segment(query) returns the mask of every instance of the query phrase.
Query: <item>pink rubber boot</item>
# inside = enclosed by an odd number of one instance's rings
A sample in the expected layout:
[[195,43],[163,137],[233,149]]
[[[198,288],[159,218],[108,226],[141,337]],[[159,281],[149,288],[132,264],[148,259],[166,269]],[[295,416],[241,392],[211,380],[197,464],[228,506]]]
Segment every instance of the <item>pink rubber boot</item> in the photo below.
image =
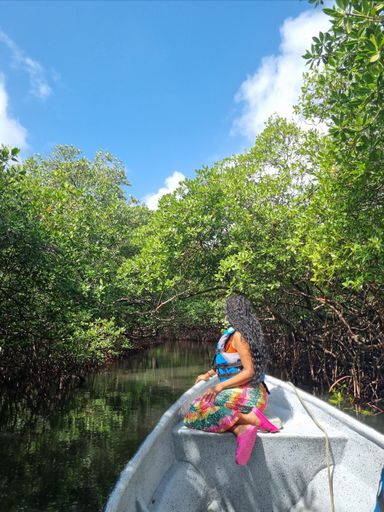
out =
[[279,432],[280,432],[280,429],[271,423],[258,408],[254,408],[253,407],[252,412],[254,412],[261,422],[260,426],[258,428],[262,430],[267,430],[272,433]]
[[235,460],[236,464],[241,465],[246,465],[251,455],[254,445],[256,441],[257,433],[257,427],[250,425],[248,425],[246,430],[237,436],[237,446]]

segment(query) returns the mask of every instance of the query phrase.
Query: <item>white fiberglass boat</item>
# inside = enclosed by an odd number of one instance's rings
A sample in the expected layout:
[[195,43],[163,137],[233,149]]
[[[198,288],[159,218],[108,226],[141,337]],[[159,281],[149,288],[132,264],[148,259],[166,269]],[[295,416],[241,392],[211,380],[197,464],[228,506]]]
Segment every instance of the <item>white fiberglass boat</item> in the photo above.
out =
[[327,403],[281,380],[268,376],[265,381],[271,393],[265,415],[274,423],[284,425],[279,433],[258,432],[256,443],[251,458],[246,466],[236,466],[235,461],[236,439],[232,433],[216,434],[188,429],[182,425],[182,418],[191,400],[200,395],[215,381],[216,377],[207,382],[200,382],[187,391],[165,413],[122,472],[118,481],[109,498],[105,512],[313,512],[374,512],[377,492],[384,461],[384,436]]

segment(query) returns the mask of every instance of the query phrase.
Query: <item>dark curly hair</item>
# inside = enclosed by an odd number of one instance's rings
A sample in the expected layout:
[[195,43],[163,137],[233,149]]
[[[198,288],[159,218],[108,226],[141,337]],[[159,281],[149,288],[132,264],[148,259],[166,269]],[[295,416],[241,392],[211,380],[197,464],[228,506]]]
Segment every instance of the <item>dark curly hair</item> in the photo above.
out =
[[266,372],[269,359],[268,353],[261,325],[254,311],[252,304],[248,298],[241,294],[235,294],[227,298],[224,308],[227,318],[232,327],[240,332],[241,336],[249,345],[255,372],[255,375],[249,383],[255,385],[260,382],[260,378],[261,374]]

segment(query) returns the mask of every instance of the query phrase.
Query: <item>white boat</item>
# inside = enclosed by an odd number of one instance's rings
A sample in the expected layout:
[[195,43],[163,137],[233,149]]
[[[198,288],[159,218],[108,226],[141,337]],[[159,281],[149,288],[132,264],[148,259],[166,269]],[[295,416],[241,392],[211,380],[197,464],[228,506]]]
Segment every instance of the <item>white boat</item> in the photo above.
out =
[[246,466],[236,466],[235,461],[236,439],[232,433],[216,434],[188,429],[182,425],[182,417],[192,399],[202,394],[217,378],[198,383],[181,396],[166,412],[121,473],[120,477],[107,502],[105,512],[308,512],[373,512],[382,468],[384,464],[384,436],[378,432],[323,401],[278,379],[267,376],[266,383],[271,393],[265,415],[274,423],[278,418],[284,427],[277,433],[259,432],[251,458]]

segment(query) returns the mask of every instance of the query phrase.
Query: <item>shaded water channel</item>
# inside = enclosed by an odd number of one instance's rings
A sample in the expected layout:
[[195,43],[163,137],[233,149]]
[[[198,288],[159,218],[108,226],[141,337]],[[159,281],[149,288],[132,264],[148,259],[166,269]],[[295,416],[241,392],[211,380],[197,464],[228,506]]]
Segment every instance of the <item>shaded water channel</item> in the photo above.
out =
[[[0,512],[101,512],[120,472],[163,413],[183,392],[193,384],[195,376],[209,368],[213,348],[212,344],[174,342],[158,346],[131,356],[129,360],[117,363],[109,369],[88,378],[84,384],[52,410],[32,416],[24,410],[2,411],[0,417]],[[378,430],[384,431],[383,417],[358,417]]]

